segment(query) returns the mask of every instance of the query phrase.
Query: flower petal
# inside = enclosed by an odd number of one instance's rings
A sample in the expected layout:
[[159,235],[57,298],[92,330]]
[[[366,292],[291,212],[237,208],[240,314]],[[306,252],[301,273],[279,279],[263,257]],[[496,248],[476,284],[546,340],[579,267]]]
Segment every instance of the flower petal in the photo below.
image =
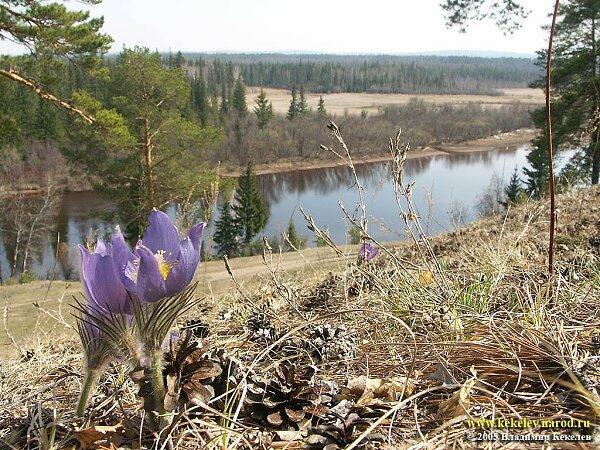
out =
[[172,296],[184,290],[189,284],[193,278],[199,262],[199,252],[190,237],[181,241],[181,249],[178,261],[176,261],[174,266],[171,270],[165,284],[167,295]]
[[106,244],[102,239],[98,239],[96,243],[95,249],[93,253],[102,255],[102,256],[106,255],[109,250]]
[[159,268],[156,258],[152,251],[144,245],[140,245],[134,250],[139,259],[139,271],[137,277],[136,292],[141,300],[147,302],[154,302],[166,296],[166,292],[164,280]]
[[89,277],[88,272],[90,264],[90,259],[91,255],[87,249],[82,245],[78,245],[79,250],[81,255],[80,262],[80,268],[79,270],[80,280],[84,290],[84,293],[87,299],[91,299],[91,294],[88,288],[88,281]]
[[84,288],[89,302],[96,308],[107,313],[129,313],[129,304],[126,290],[117,277],[112,256],[98,253],[94,253],[87,256],[85,261],[82,259]]
[[367,261],[369,261],[376,257],[379,253],[379,249],[375,247],[369,243],[362,243],[359,250],[359,254],[361,258]]
[[177,229],[167,214],[161,211],[153,210],[149,216],[149,225],[144,234],[142,241],[143,245],[149,249],[154,255],[163,250],[165,259],[171,262],[177,260],[179,256],[180,244],[180,238]]
[[[195,250],[199,252],[200,250],[200,246],[201,240],[206,224],[207,223],[201,222],[191,228],[188,233],[188,236],[191,241],[193,245]],[[183,246],[183,240],[182,243]]]
[[128,266],[135,265],[138,258],[130,250],[124,239],[119,227],[117,226],[111,240],[112,249],[116,272],[119,279],[128,291],[135,293],[136,289],[135,283],[130,277],[126,276],[126,270]]

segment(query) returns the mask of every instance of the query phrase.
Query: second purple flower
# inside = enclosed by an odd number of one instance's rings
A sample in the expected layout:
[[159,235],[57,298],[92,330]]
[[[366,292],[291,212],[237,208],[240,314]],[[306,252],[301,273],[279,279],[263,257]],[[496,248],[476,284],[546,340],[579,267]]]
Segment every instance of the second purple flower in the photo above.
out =
[[150,213],[149,220],[149,225],[141,239],[131,253],[119,229],[113,236],[111,242],[113,249],[113,255],[119,278],[127,290],[144,302],[155,302],[163,298],[175,295],[183,291],[192,280],[200,260],[200,244],[203,231],[206,224],[200,223],[191,228],[187,236],[182,239],[177,229],[167,214],[160,211],[155,210]]

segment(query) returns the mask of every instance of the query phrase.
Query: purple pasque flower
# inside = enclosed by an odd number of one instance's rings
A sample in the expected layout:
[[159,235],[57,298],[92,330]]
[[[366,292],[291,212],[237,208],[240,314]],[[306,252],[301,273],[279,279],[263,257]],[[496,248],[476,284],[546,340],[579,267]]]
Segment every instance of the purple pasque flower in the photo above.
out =
[[379,253],[379,249],[371,244],[363,242],[360,247],[359,253],[359,257],[365,261],[369,261],[375,258]]
[[186,238],[181,239],[177,229],[167,214],[154,209],[149,215],[149,225],[133,252],[129,250],[121,232],[117,229],[111,240],[115,262],[117,266],[121,282],[130,293],[136,295],[143,302],[154,302],[160,299],[178,294],[184,290],[192,280],[200,259],[200,241],[206,223],[200,223],[191,228]]
[[[81,255],[80,278],[88,303],[88,309],[92,315],[103,314],[129,314],[131,310],[127,292],[119,278],[113,255],[113,246],[99,239],[93,252],[88,251],[84,246],[79,245]],[[95,330],[90,330],[95,335]]]

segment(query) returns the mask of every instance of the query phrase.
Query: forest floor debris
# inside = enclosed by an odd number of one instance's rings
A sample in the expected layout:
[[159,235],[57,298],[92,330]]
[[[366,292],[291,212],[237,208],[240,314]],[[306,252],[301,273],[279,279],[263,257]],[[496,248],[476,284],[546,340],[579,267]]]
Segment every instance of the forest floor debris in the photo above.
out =
[[[546,202],[531,202],[434,239],[431,244],[444,272],[434,273],[420,261],[415,245],[401,244],[370,262],[356,265],[356,253],[349,253],[343,268],[286,273],[277,267],[278,254],[264,254],[264,264],[272,267],[259,285],[241,282],[229,293],[208,300],[202,311],[191,312],[165,346],[167,364],[164,373],[173,420],[160,439],[176,448],[299,448],[312,449],[473,447],[477,433],[506,431],[516,436],[588,436],[598,442],[600,418],[600,188],[588,188],[561,195],[557,237],[557,275],[550,279],[545,272],[547,215]],[[49,334],[43,338],[14,341],[20,355],[4,362],[0,369],[0,441],[9,448],[151,448],[156,437],[146,430],[136,384],[127,370],[115,368],[106,373],[84,420],[74,418],[73,409],[80,386],[81,351],[75,339],[58,340]],[[492,448],[519,444],[495,441],[488,444]],[[594,444],[582,440],[577,448],[592,448]]]

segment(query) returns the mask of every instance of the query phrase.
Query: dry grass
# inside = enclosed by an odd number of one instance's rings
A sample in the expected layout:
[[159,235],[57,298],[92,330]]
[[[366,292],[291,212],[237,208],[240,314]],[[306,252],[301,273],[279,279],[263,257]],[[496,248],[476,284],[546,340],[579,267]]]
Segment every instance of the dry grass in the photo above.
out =
[[[381,256],[369,262],[356,262],[356,249],[331,245],[332,251],[317,259],[305,256],[323,249],[281,256],[265,247],[261,271],[248,261],[231,261],[229,282],[224,280],[216,268],[205,266],[224,290],[207,290],[203,306],[180,320],[200,319],[211,329],[206,344],[218,351],[226,350],[241,368],[238,377],[221,401],[179,411],[159,441],[143,427],[144,417],[126,366],[118,364],[106,373],[85,419],[74,419],[73,410],[80,384],[81,353],[61,314],[48,310],[57,320],[50,334],[32,330],[29,337],[13,341],[17,354],[0,367],[0,438],[15,448],[62,448],[76,445],[83,435],[95,434],[97,442],[134,448],[290,448],[323,448],[322,440],[310,447],[309,441],[323,435],[323,424],[314,418],[297,432],[257,423],[247,399],[254,376],[272,377],[276,367],[291,360],[301,367],[316,366],[319,385],[339,388],[325,404],[347,423],[347,428],[334,421],[338,448],[474,448],[473,431],[501,431],[549,439],[553,434],[592,436],[598,443],[600,419],[600,266],[600,187],[574,191],[559,197],[560,210],[557,233],[557,273],[550,278],[545,271],[548,204],[536,201],[510,209],[506,215],[490,217],[449,234],[426,240],[411,206],[409,187],[402,184],[402,166],[406,148],[391,140],[395,164],[394,185],[397,196],[408,199],[408,206],[399,201],[400,214],[415,242],[383,248]],[[352,338],[333,338],[333,347],[315,339],[314,326],[326,324],[341,329]],[[484,422],[474,430],[468,421],[531,419],[529,426],[500,430]],[[353,213],[342,208],[342,213],[358,227],[364,240],[369,238],[364,204]],[[258,318],[274,332],[264,339],[249,325]],[[487,448],[522,448],[521,442],[481,442]],[[572,420],[580,420],[574,427],[546,426],[541,420]],[[341,150],[333,150],[352,167],[352,157],[339,136]],[[319,234],[319,227],[307,217],[309,227]],[[593,448],[574,443],[569,448]],[[52,295],[63,295],[59,285]],[[336,125],[329,127],[338,138]],[[342,405],[351,405],[351,414]]]
[[[453,443],[469,447],[467,418],[583,419],[598,424],[599,340],[600,274],[598,270],[600,225],[600,189],[594,188],[561,196],[557,251],[561,274],[550,280],[543,272],[546,245],[540,236],[547,226],[545,203],[533,203],[511,210],[506,217],[492,217],[431,241],[453,294],[442,306],[439,300],[447,293],[435,280],[422,276],[428,267],[418,259],[416,245],[401,245],[372,263],[356,266],[352,254],[341,267],[326,275],[322,266],[309,265],[302,272],[288,273],[276,264],[278,256],[265,255],[269,275],[258,275],[261,282],[245,284],[240,276],[237,289],[207,301],[203,314],[192,314],[210,323],[212,346],[225,347],[259,371],[267,373],[280,357],[264,344],[248,341],[247,319],[259,310],[267,314],[280,334],[307,340],[305,329],[308,322],[340,324],[358,334],[359,350],[354,360],[320,363],[320,378],[341,383],[363,374],[371,378],[410,380],[410,390],[386,405],[391,414],[378,424],[390,435],[392,448],[439,448]],[[81,357],[74,337],[63,339],[58,325],[52,335],[19,341],[24,356],[2,365],[0,391],[3,426],[2,437],[28,422],[30,443],[48,438],[54,429],[64,444],[76,424],[71,410],[78,392]],[[133,386],[121,369],[108,375],[90,413],[95,423],[114,425],[122,414],[132,414],[136,404]],[[179,425],[196,430],[178,443],[181,449],[207,443],[206,430],[219,434],[219,417],[207,412],[203,421]],[[541,426],[511,431],[515,433],[593,433],[595,429],[545,429]],[[231,444],[247,425],[230,424],[227,431]],[[239,448],[260,448],[245,444],[240,440]],[[288,448],[299,448],[296,443],[287,442]],[[110,388],[115,379],[119,388]],[[213,448],[224,448],[215,441]],[[242,266],[233,269],[234,277]]]
[[[81,284],[77,282],[55,281],[34,281],[30,283],[0,286],[0,298],[2,309],[7,318],[5,326],[0,334],[0,357],[10,355],[14,350],[8,335],[19,341],[32,338],[32,331],[47,333],[53,332],[58,327],[63,327],[62,318],[69,324],[73,324],[68,305],[72,303],[73,297],[81,294]],[[282,253],[278,259],[280,269],[291,273],[296,271],[301,278],[307,260],[323,269],[334,270],[344,263],[328,248],[312,248],[304,250],[302,255],[295,253]],[[201,282],[198,289],[198,296],[211,298],[214,302],[225,293],[231,290],[234,285],[222,261],[209,261],[201,265],[195,278]],[[262,276],[268,272],[260,256],[236,258],[230,262],[238,280],[251,285],[261,284]]]
[[[417,98],[426,102],[441,105],[445,104],[460,105],[471,102],[489,105],[502,105],[517,102],[525,104],[541,105],[545,102],[542,90],[526,88],[503,89],[503,94],[498,96],[484,95],[473,95],[459,94],[455,95],[441,94],[424,94],[420,95],[398,94],[343,93],[323,94],[326,107],[329,113],[336,115],[352,114],[359,115],[364,110],[370,113],[376,113],[379,107],[407,104],[411,98]],[[281,114],[287,114],[290,102],[290,91],[282,89],[264,88],[269,100],[273,102],[275,112]],[[249,108],[253,108],[260,89],[259,87],[249,87],[247,91]],[[307,100],[310,107],[316,110],[320,94],[307,93]]]

